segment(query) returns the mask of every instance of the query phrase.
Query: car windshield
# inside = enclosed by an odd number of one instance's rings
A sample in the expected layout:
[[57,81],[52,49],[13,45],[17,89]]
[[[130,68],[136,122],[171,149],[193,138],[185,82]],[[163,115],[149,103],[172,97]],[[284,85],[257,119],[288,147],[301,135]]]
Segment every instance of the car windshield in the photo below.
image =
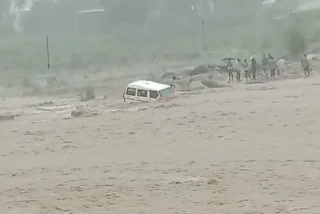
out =
[[162,97],[166,97],[172,95],[173,92],[171,88],[168,88],[160,91],[160,96]]

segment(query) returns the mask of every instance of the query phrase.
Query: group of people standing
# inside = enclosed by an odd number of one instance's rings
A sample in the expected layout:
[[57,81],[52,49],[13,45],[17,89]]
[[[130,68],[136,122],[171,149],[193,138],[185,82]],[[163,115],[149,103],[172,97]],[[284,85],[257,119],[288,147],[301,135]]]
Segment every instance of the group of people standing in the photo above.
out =
[[280,59],[276,62],[275,58],[269,53],[267,57],[264,53],[263,55],[262,62],[263,70],[266,80],[268,81],[270,78],[274,80],[276,79],[276,74],[279,78],[281,74],[280,68],[279,70],[278,66],[280,63],[279,61],[284,59]]
[[[236,74],[236,79],[238,82],[241,81],[241,72],[244,71],[246,80],[248,81],[250,78],[250,81],[255,80],[256,80],[256,77],[257,63],[254,57],[251,57],[250,59],[250,63],[245,59],[242,64],[241,59],[237,59],[235,65],[232,63],[232,59],[230,58],[228,59],[227,64],[227,68],[229,76],[229,82],[233,81],[234,77],[234,71]],[[251,70],[253,75],[251,78],[250,71]]]
[[[257,76],[257,66],[258,64],[254,56],[251,56],[249,61],[245,59],[242,63],[240,58],[236,60],[235,64],[232,63],[233,58],[228,58],[227,63],[227,69],[229,76],[229,82],[232,82],[234,77],[234,73],[236,73],[236,78],[237,82],[241,82],[241,73],[244,72],[246,81],[251,81],[256,80]],[[270,53],[267,55],[263,54],[261,65],[263,70],[264,77],[268,82],[270,79],[274,80],[278,77],[285,75],[287,68],[287,62],[282,58],[276,60]],[[301,65],[306,78],[310,76],[310,64],[307,58],[307,54],[305,54],[301,61]],[[252,73],[252,78],[251,76]]]
[[[246,80],[247,81],[249,81],[256,80],[257,64],[257,62],[254,56],[251,56],[249,60],[245,59],[242,63],[241,60],[242,59],[237,59],[235,64],[232,63],[232,58],[229,58],[227,61],[227,68],[229,76],[229,82],[233,81],[234,75],[233,73],[235,72],[236,74],[236,79],[239,83],[241,80],[241,73],[244,72]],[[251,75],[252,73],[252,77]]]

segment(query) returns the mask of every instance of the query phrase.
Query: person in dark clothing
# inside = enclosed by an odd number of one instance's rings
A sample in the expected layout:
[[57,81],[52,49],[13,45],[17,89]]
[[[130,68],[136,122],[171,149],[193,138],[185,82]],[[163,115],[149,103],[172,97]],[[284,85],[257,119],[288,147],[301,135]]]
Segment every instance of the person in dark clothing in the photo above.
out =
[[249,64],[247,60],[245,58],[243,65],[243,69],[245,73],[246,82],[247,80],[248,82],[248,79],[249,77],[250,81],[252,81],[251,76],[249,73]]
[[175,83],[177,78],[175,77],[177,76],[173,76],[172,79],[172,81],[170,85],[171,88],[176,88],[176,84]]
[[252,79],[255,80],[256,80],[256,74],[257,68],[257,64],[256,60],[254,56],[253,55],[250,59],[251,63],[251,67],[253,75]]
[[271,78],[275,80],[276,68],[277,68],[276,66],[276,62],[273,56],[269,53],[268,56],[269,60],[268,58],[268,66],[270,70],[270,74]]
[[263,53],[262,62],[263,70],[264,74],[266,74],[268,70],[268,58],[265,53],[264,55]]

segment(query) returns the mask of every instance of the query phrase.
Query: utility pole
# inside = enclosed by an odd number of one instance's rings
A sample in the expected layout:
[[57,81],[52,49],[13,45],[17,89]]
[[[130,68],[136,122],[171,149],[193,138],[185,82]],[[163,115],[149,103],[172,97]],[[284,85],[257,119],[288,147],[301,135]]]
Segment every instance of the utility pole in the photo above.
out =
[[202,33],[202,46],[204,52],[206,49],[205,34],[205,19],[203,16],[202,21],[202,31],[201,29]]
[[47,57],[48,69],[50,69],[50,61],[49,46],[49,39],[47,34],[46,36],[46,41],[47,53]]
[[[201,36],[199,33],[198,36],[200,37],[201,43],[201,50],[204,51],[205,51],[207,47],[206,38],[206,15],[205,15],[207,11],[204,9],[206,8],[205,5],[209,7],[208,9],[210,13],[215,14],[216,12],[216,0],[197,0],[190,8],[192,12],[196,10],[198,12],[194,13],[198,16],[194,17],[196,18],[196,21],[197,29],[200,30],[198,27],[198,21],[202,22],[201,23]],[[198,40],[199,40],[199,38],[195,39]],[[199,19],[200,17],[200,21]]]
[[204,7],[204,1],[206,0],[201,0],[201,6],[200,11],[201,15],[200,13],[201,19],[201,37],[202,49],[204,52],[206,48],[205,35],[205,22]]

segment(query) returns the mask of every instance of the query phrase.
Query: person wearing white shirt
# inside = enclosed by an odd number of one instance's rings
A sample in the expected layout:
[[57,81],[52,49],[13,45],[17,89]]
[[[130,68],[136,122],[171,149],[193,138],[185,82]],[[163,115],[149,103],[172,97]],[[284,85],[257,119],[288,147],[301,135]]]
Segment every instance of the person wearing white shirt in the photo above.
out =
[[280,58],[277,62],[277,69],[278,73],[277,71],[279,77],[286,77],[287,73],[286,75],[287,71],[287,67],[288,63],[282,58]]
[[237,61],[234,67],[234,68],[236,72],[236,78],[239,83],[241,80],[241,75],[242,67],[241,60],[239,59],[237,59]]

